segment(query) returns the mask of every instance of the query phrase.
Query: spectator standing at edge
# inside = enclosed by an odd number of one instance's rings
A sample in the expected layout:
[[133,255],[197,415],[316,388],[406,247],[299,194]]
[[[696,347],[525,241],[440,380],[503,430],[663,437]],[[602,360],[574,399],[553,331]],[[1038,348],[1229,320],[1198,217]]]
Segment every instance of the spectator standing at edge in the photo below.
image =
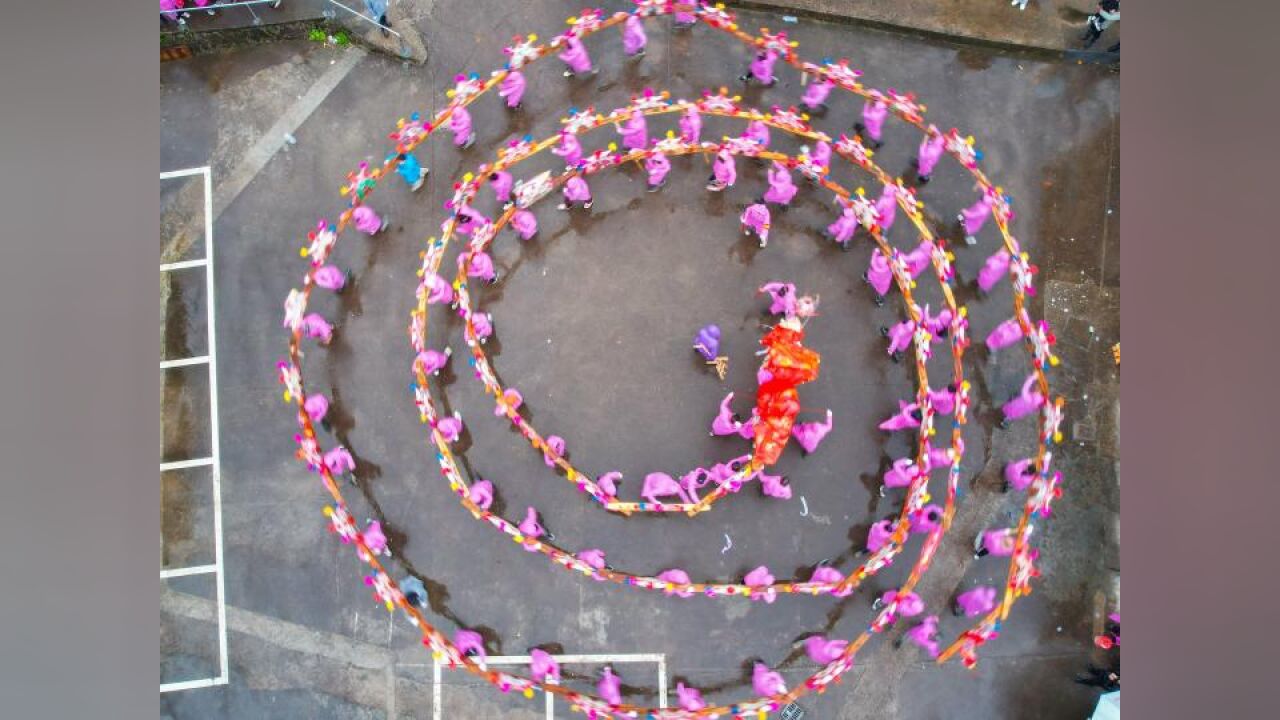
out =
[[387,17],[387,12],[388,0],[365,0],[365,4],[371,18],[383,27],[380,28],[381,34],[385,37],[390,36],[386,26],[390,26]]
[[1083,40],[1083,47],[1087,48],[1091,47],[1107,28],[1112,24],[1120,19],[1119,0],[1101,0],[1097,7],[1097,11],[1086,18],[1086,30]]

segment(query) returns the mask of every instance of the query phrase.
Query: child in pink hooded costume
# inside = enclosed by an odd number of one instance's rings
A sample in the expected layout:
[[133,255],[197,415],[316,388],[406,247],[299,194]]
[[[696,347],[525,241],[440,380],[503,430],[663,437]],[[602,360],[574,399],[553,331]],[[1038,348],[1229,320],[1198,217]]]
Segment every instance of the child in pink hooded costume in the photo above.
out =
[[619,705],[622,703],[621,686],[621,680],[613,671],[611,666],[605,666],[601,677],[597,685],[597,691],[600,697],[611,705]]
[[920,143],[916,165],[918,182],[923,185],[928,183],[935,168],[945,149],[945,137],[934,125],[930,125],[925,136]]
[[736,181],[736,165],[734,156],[726,149],[722,149],[717,154],[713,164],[712,173],[708,180],[707,190],[718,192],[734,185]]
[[908,487],[919,474],[919,470],[914,459],[909,457],[905,457],[894,461],[883,477],[883,483],[878,494],[884,498],[886,488]]
[[693,712],[705,709],[706,703],[702,698],[700,692],[695,688],[687,687],[682,682],[678,682],[676,689],[679,707],[683,710]]
[[873,524],[870,529],[866,543],[866,550],[869,552],[876,552],[886,545],[891,539],[895,525],[894,519],[884,519]]
[[881,423],[879,429],[890,432],[920,427],[922,413],[917,403],[913,402],[909,404],[899,400],[899,411]]
[[886,236],[896,219],[897,201],[897,186],[893,184],[886,184],[874,206],[878,217],[877,224],[881,230],[882,234]]
[[552,149],[553,154],[563,157],[567,167],[575,167],[582,163],[582,149],[579,141],[576,135],[567,131],[562,131],[560,137],[560,142],[559,146]]
[[869,264],[868,269],[863,275],[863,280],[871,285],[876,294],[875,302],[877,306],[883,305],[884,299],[894,278],[889,259],[878,249],[873,249]]
[[639,16],[633,13],[627,17],[623,24],[622,35],[625,55],[632,57],[644,56],[647,39],[642,22]]
[[1038,376],[1034,373],[1030,373],[1026,379],[1018,395],[1008,401],[1002,406],[1003,418],[1000,427],[1007,427],[1009,423],[1021,418],[1038,410],[1044,406],[1046,399],[1038,387]]
[[645,149],[648,145],[647,128],[645,116],[638,112],[634,112],[631,116],[620,124],[615,125],[616,130],[621,134],[623,148],[629,151]]
[[1016,531],[1013,527],[994,530],[986,530],[978,533],[974,542],[975,553],[974,558],[984,557],[989,554],[999,557],[1007,557],[1012,555],[1015,549]]
[[848,645],[847,641],[839,639],[828,639],[820,635],[816,635],[805,639],[804,646],[806,654],[813,662],[822,665],[826,665],[842,657],[845,649]]
[[449,127],[453,134],[455,146],[460,149],[467,149],[474,143],[476,135],[472,127],[472,120],[466,108],[458,105],[451,113],[449,121]]
[[590,209],[592,205],[592,199],[589,187],[583,177],[575,175],[566,182],[562,190],[564,201],[557,207],[562,210],[568,210],[580,203],[584,209]]
[[303,331],[307,337],[318,339],[320,345],[327,345],[331,342],[333,334],[333,326],[329,323],[320,315],[316,313],[309,313],[302,318]]
[[776,591],[771,587],[775,581],[775,577],[771,575],[766,566],[762,565],[747,573],[744,579],[744,584],[752,588],[751,601],[763,601],[771,605],[776,599]]
[[757,52],[746,73],[738,78],[741,82],[748,83],[752,80],[767,87],[771,86],[777,81],[773,74],[773,67],[779,55],[773,50],[769,49]]
[[747,207],[741,216],[741,222],[744,235],[749,235],[753,232],[759,237],[760,247],[763,248],[767,246],[768,234],[770,226],[770,213],[767,206],[761,203],[756,203]]
[[1017,318],[1010,318],[999,324],[987,337],[985,341],[989,351],[993,352],[1013,345],[1024,336],[1022,326]]
[[902,256],[907,268],[907,274],[913,279],[917,279],[921,273],[932,265],[932,254],[936,244],[926,238],[921,240],[916,247]]
[[926,617],[918,624],[898,638],[895,642],[895,647],[900,647],[904,638],[928,652],[931,657],[936,658],[940,653],[937,640],[938,632],[938,616],[931,615]]
[[545,535],[548,541],[554,540],[554,536],[547,532],[540,522],[537,510],[532,507],[528,507],[525,518],[518,524],[518,528],[526,540],[533,540],[541,537]]
[[665,179],[671,168],[670,162],[665,155],[660,152],[655,152],[645,160],[645,170],[647,174],[647,188],[650,193],[656,191],[665,185]]
[[317,393],[306,396],[303,405],[303,409],[313,423],[320,423],[328,430],[329,424],[326,418],[329,407],[329,402],[326,396],[321,393]]
[[494,496],[492,484],[486,480],[480,480],[470,486],[468,490],[468,495],[469,499],[483,510],[489,510],[492,504]]
[[700,114],[696,106],[689,105],[679,119],[678,124],[681,141],[687,144],[696,144],[700,142],[700,136],[702,125]]
[[797,423],[793,425],[791,433],[803,450],[805,455],[813,453],[821,441],[829,434],[833,427],[833,413],[828,408],[825,421],[821,422]]
[[1021,491],[1029,487],[1037,476],[1034,456],[1006,464],[1003,474],[1004,480],[1004,491],[1007,492],[1010,488]]
[[[828,238],[847,249],[852,238],[859,224],[852,203],[841,203],[842,207],[841,215],[832,223],[828,225],[825,232]],[[874,255],[880,255],[877,250]],[[864,273],[864,280],[868,275]]]
[[527,82],[521,70],[510,70],[499,85],[499,96],[505,99],[508,110],[517,110],[521,109],[522,98],[526,88]]
[[917,533],[925,533],[932,532],[939,528],[943,513],[942,508],[935,504],[931,504],[910,513],[908,517],[910,525],[910,532]]
[[340,445],[324,453],[323,462],[331,474],[336,475],[347,474],[349,481],[355,484],[354,471],[356,462],[345,446]]
[[765,150],[769,147],[770,141],[770,135],[769,126],[760,120],[753,120],[748,123],[741,136],[744,140],[750,140],[756,142],[760,150]]
[[916,328],[916,322],[908,318],[890,327],[880,327],[881,335],[889,339],[888,353],[894,362],[899,362],[904,351],[910,347]]
[[367,205],[362,204],[356,207],[352,213],[352,220],[357,230],[372,237],[385,229],[389,226],[389,219],[379,217],[375,211]]
[[976,245],[976,235],[983,227],[991,214],[994,201],[993,193],[984,191],[981,197],[971,206],[962,210],[957,217],[965,234],[965,242],[969,245]]
[[535,681],[546,684],[558,685],[560,681],[560,670],[557,662],[546,651],[534,647],[530,652],[530,672]]
[[796,288],[794,284],[774,281],[766,284],[759,288],[757,293],[767,293],[771,296],[770,314],[787,316],[796,315],[797,309]]
[[992,610],[996,605],[996,590],[988,586],[978,586],[957,596],[953,608],[953,614],[958,616],[962,614],[970,618],[979,616]]
[[888,106],[882,99],[868,99],[864,104],[860,122],[855,123],[854,128],[860,135],[865,133],[870,140],[870,146],[874,149],[879,149],[883,144],[881,139],[883,124],[888,114]]
[[890,622],[896,622],[897,617],[913,617],[923,612],[925,605],[922,599],[914,591],[902,594],[895,590],[889,590],[873,602],[872,611],[878,611],[896,601],[898,604]]
[[732,409],[731,403],[735,393],[731,392],[721,401],[718,414],[711,424],[711,436],[724,436],[735,435],[740,432],[742,423]]
[[752,685],[756,694],[761,697],[773,697],[787,693],[787,688],[780,674],[769,669],[765,664],[757,662],[754,666],[753,671]]
[[460,413],[456,412],[452,415],[443,417],[438,419],[435,425],[435,429],[438,430],[446,442],[451,443],[456,442],[461,435],[463,428],[463,423],[461,419]]
[[584,44],[576,35],[569,35],[566,40],[565,49],[557,56],[569,67],[563,72],[566,78],[572,77],[586,73],[594,73],[591,61]]
[[[685,571],[677,568],[673,568],[662,572],[656,577],[661,581],[675,585],[687,585],[691,584],[691,580]],[[668,595],[675,595],[684,598],[688,598],[693,596],[693,592],[686,590],[679,590],[672,588],[668,588],[663,591]]]
[[832,82],[825,77],[820,77],[808,85],[801,99],[801,103],[812,112],[826,111],[825,102],[834,86]]
[[489,185],[494,193],[496,201],[500,204],[506,204],[510,199],[514,181],[513,176],[508,172],[499,170],[490,174],[489,179]]
[[793,183],[789,169],[784,165],[775,161],[767,173],[769,187],[762,197],[762,202],[780,205],[782,210],[786,210],[789,204],[796,194],[798,189]]
[[379,522],[375,520],[369,520],[366,528],[361,534],[361,539],[371,552],[376,555],[385,555],[390,556],[386,537],[382,530]]
[[340,293],[346,285],[350,276],[350,271],[344,272],[332,265],[323,265],[315,271],[314,278],[316,285],[325,289]]
[[[813,583],[825,583],[833,586],[838,584],[845,579],[844,575],[834,568],[825,565],[821,565],[814,569],[809,581]],[[840,590],[833,589],[827,592],[837,597],[847,597],[853,593],[853,588],[850,586]]]
[[478,633],[470,630],[458,629],[453,636],[453,643],[462,654],[471,657],[482,667],[486,665],[487,655],[484,645],[483,637]]
[[555,457],[559,457],[564,458],[566,447],[566,443],[564,439],[557,435],[552,435],[547,437],[546,441],[547,449],[543,451],[544,459],[544,464],[548,467],[552,468],[556,467]]
[[[496,272],[490,255],[485,252],[481,251],[473,254],[467,268],[467,272],[468,276],[478,278],[488,283],[493,283],[496,279]],[[460,261],[466,256],[461,254],[459,257]]]
[[978,274],[977,283],[980,290],[984,293],[989,292],[999,281],[1008,276],[1011,257],[1009,253],[1004,247],[988,257]]
[[538,226],[536,216],[530,210],[522,209],[514,213],[510,222],[511,226],[518,234],[521,240],[526,241],[532,239],[538,230]]

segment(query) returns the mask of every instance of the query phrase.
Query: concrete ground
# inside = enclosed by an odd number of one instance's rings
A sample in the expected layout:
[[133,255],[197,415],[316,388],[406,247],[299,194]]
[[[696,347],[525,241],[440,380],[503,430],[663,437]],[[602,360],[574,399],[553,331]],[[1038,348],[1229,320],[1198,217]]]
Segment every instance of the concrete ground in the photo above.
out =
[[[574,464],[593,474],[616,468],[628,475],[621,492],[632,497],[644,472],[678,470],[743,452],[746,444],[706,437],[705,426],[727,388],[748,396],[762,309],[753,288],[776,277],[821,294],[823,314],[811,323],[808,344],[823,354],[822,378],[800,390],[805,409],[835,408],[836,429],[813,457],[783,456],[797,497],[784,503],[744,491],[699,517],[613,518],[573,493],[496,417],[459,355],[439,386],[440,398],[469,421],[463,456],[471,473],[493,480],[508,518],[534,505],[565,548],[602,547],[615,567],[652,572],[677,564],[695,577],[729,578],[764,563],[779,577],[804,576],[817,561],[831,558],[846,569],[870,522],[896,510],[900,495],[878,498],[876,477],[906,444],[873,428],[910,386],[906,368],[888,362],[878,328],[896,321],[900,308],[875,308],[859,278],[870,252],[865,241],[843,254],[816,235],[832,216],[830,201],[807,190],[776,224],[768,250],[760,251],[738,233],[736,213],[763,188],[763,172],[744,162],[735,189],[709,197],[702,160],[680,159],[662,193],[645,195],[640,174],[628,167],[592,181],[597,201],[590,216],[566,216],[544,201],[539,239],[519,246],[505,235],[494,250],[500,281],[477,296],[496,321],[490,351],[502,379],[522,391],[535,426],[566,437]],[[577,7],[548,0],[430,4],[415,17],[430,52],[425,67],[358,50],[286,43],[162,64],[162,169],[212,165],[223,516],[230,684],[161,695],[162,715],[173,718],[430,718],[431,661],[412,628],[374,603],[350,551],[325,532],[322,489],[294,458],[292,411],[282,403],[272,364],[285,353],[280,302],[302,276],[297,250],[317,217],[338,215],[337,184],[362,159],[381,161],[396,117],[436,109],[456,72],[496,68],[504,38],[531,31],[548,38]],[[1045,572],[971,672],[954,663],[941,667],[878,638],[838,689],[801,701],[808,718],[1082,718],[1098,694],[1070,680],[1090,659],[1099,600],[1114,596],[1118,556],[1118,374],[1109,349],[1119,338],[1119,76],[1112,70],[806,20],[786,27],[808,57],[852,55],[870,85],[914,90],[929,107],[932,122],[976,134],[986,170],[1014,196],[1014,231],[1041,269],[1034,314],[1054,323],[1062,362],[1051,380],[1068,401],[1067,439],[1053,460],[1066,476],[1066,494],[1037,532]],[[371,202],[394,221],[383,238],[344,237],[335,260],[354,271],[355,286],[314,306],[341,325],[331,348],[306,350],[307,386],[333,397],[334,435],[357,455],[360,489],[347,492],[357,518],[378,517],[389,531],[397,569],[425,579],[438,626],[481,628],[492,652],[520,655],[533,645],[556,644],[568,653],[663,653],[670,673],[725,701],[750,696],[749,661],[761,658],[794,682],[813,670],[795,641],[814,631],[852,637],[868,621],[870,599],[901,579],[907,562],[885,571],[846,601],[786,596],[773,605],[665,597],[583,581],[519,550],[465,513],[444,487],[407,392],[411,354],[405,335],[422,239],[437,233],[451,179],[492,156],[490,149],[516,134],[550,135],[567,105],[612,108],[647,85],[687,95],[734,82],[748,52],[717,33],[675,34],[650,22],[648,56],[624,61],[615,33],[588,42],[601,71],[594,81],[566,82],[553,60],[533,67],[524,113],[509,116],[492,98],[473,108],[479,142],[464,153],[436,140],[418,157],[433,170],[426,188],[414,196],[393,176]],[[921,593],[939,610],[958,588],[1002,579],[1004,562],[972,559],[968,545],[979,528],[1011,518],[1020,499],[997,492],[1001,462],[1028,452],[1032,428],[995,429],[994,406],[1015,392],[1029,366],[1022,352],[988,355],[976,346],[967,363],[980,403],[969,429],[961,509]],[[216,665],[215,604],[205,577],[166,581],[162,620],[163,682],[204,676]],[[166,565],[208,563],[206,513],[181,506],[198,496],[199,478],[166,480]],[[445,718],[543,718],[538,702],[504,696],[466,676],[444,675]],[[975,249],[958,249],[959,294],[979,338],[1010,311],[1007,288],[980,299],[971,281],[996,239],[988,228]],[[971,181],[946,159],[921,195],[940,234],[956,238],[953,217],[972,198]],[[180,357],[203,332],[195,289],[170,287],[164,353]],[[165,185],[164,258],[192,253],[193,189]],[[723,384],[691,359],[689,337],[709,321],[721,324],[731,372]],[[207,434],[198,409],[166,418],[165,456],[197,451]],[[917,134],[891,120],[877,162],[909,179]],[[751,105],[792,104],[800,91],[798,75],[785,68],[778,87],[742,93]],[[625,666],[629,701],[655,702],[656,684],[651,666]],[[816,124],[834,134],[848,129],[859,106],[842,96]],[[458,323],[433,312],[433,337],[462,349]],[[781,27],[777,15],[743,11],[741,25]],[[574,665],[568,681],[579,685],[599,668]],[[943,633],[951,638],[965,626],[943,612]],[[708,120],[706,137],[740,130]],[[901,247],[914,242],[902,224],[890,238]],[[606,130],[584,142],[591,148],[616,139]],[[173,380],[179,398],[203,390]]]

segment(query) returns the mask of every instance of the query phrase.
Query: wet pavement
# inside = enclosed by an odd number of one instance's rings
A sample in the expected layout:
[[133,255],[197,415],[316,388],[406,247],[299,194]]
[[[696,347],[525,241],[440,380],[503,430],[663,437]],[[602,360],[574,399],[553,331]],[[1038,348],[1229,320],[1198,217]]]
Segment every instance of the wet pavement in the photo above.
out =
[[[877,309],[860,279],[871,249],[865,238],[843,253],[816,233],[833,218],[831,200],[804,187],[761,251],[738,231],[737,213],[764,188],[763,170],[742,161],[737,186],[722,195],[706,194],[704,160],[681,158],[662,192],[647,195],[636,168],[620,168],[591,180],[596,201],[589,216],[556,212],[553,199],[539,205],[540,236],[523,245],[504,233],[493,252],[499,281],[475,294],[496,325],[488,349],[501,379],[524,393],[528,418],[544,433],[566,437],[570,459],[585,472],[624,471],[623,497],[634,497],[646,471],[681,471],[746,452],[746,442],[707,437],[706,426],[729,389],[746,408],[764,314],[754,290],[765,280],[784,279],[823,298],[805,343],[823,354],[822,376],[799,391],[806,412],[834,408],[837,428],[810,458],[788,449],[779,468],[792,480],[793,500],[770,500],[751,487],[698,517],[614,517],[575,493],[499,418],[466,367],[459,323],[433,312],[433,347],[447,340],[456,353],[438,388],[440,400],[467,420],[463,468],[493,482],[509,519],[535,505],[564,548],[601,547],[615,567],[641,573],[679,565],[696,578],[734,578],[762,563],[780,577],[803,577],[822,559],[847,569],[871,522],[897,510],[902,495],[877,496],[878,476],[907,443],[874,430],[912,385],[907,367],[889,362],[878,329],[899,319],[893,300]],[[545,1],[509,5],[483,0],[466,12],[437,5],[421,25],[431,55],[425,67],[373,55],[362,58],[294,132],[299,143],[271,157],[215,219],[219,396],[230,685],[161,696],[165,717],[430,717],[430,659],[412,628],[373,602],[350,550],[325,531],[323,490],[294,458],[292,411],[281,402],[273,364],[285,351],[280,302],[303,274],[297,251],[317,217],[338,215],[337,183],[359,160],[381,161],[396,117],[434,109],[457,71],[487,71],[501,63],[501,39],[531,31],[548,38],[563,23],[564,4]],[[554,59],[533,66],[522,114],[509,116],[492,97],[473,107],[478,143],[462,153],[439,139],[417,154],[432,175],[417,195],[392,175],[371,198],[393,227],[375,240],[348,231],[334,257],[356,280],[340,297],[314,295],[313,307],[340,325],[331,348],[306,348],[307,389],[331,395],[334,438],[357,456],[359,491],[345,489],[357,519],[381,519],[399,568],[425,579],[439,626],[480,628],[493,652],[513,654],[554,643],[571,653],[666,653],[669,672],[722,701],[750,696],[750,660],[761,658],[795,682],[813,670],[795,642],[811,632],[853,637],[870,618],[870,599],[902,578],[909,563],[899,561],[846,600],[785,596],[774,604],[672,598],[583,580],[522,551],[462,510],[443,484],[407,389],[412,355],[405,335],[422,240],[438,232],[451,179],[493,156],[490,149],[517,135],[547,136],[568,105],[613,108],[647,85],[686,96],[733,82],[748,59],[745,48],[721,34],[673,34],[650,21],[647,57],[626,61],[614,32],[588,41],[601,72],[595,80],[565,81]],[[810,718],[1083,718],[1097,694],[1070,681],[1089,659],[1096,598],[1118,568],[1118,374],[1109,352],[1119,337],[1119,76],[1104,68],[1065,64],[811,21],[785,26],[807,58],[852,56],[870,86],[915,90],[940,128],[958,127],[977,136],[985,170],[1014,197],[1016,235],[1041,269],[1033,315],[1053,321],[1063,362],[1050,379],[1068,399],[1067,441],[1053,461],[1066,477],[1066,494],[1037,533],[1045,572],[971,672],[876,639],[838,689],[801,701]],[[216,201],[221,176],[237,174],[240,154],[344,52],[300,42],[163,64],[163,117],[193,121],[164,128],[164,169],[213,163]],[[1029,450],[1034,428],[995,429],[996,405],[1014,393],[1031,366],[1021,351],[988,356],[978,342],[965,362],[979,399],[963,465],[961,509],[921,595],[939,609],[958,587],[1002,579],[1005,562],[971,557],[972,534],[1015,513],[1020,498],[998,493],[1000,464]],[[164,603],[166,673],[199,673],[208,662],[209,595],[171,582]],[[1007,285],[980,299],[972,280],[997,238],[987,227],[975,249],[957,249],[958,299],[970,308],[972,334],[979,339],[1011,311]],[[445,674],[445,718],[540,717],[539,705]],[[921,195],[937,233],[956,240],[955,213],[972,200],[972,181],[946,158]],[[203,306],[184,288],[169,295],[168,342],[203,337]],[[723,383],[689,352],[692,333],[711,321],[721,324],[730,373]],[[877,162],[909,179],[918,131],[890,120]],[[176,509],[165,516],[166,545],[196,557],[201,511]],[[777,87],[742,92],[748,105],[792,104],[801,92],[797,73],[784,67]],[[837,96],[815,125],[835,134],[848,130],[860,104]],[[187,452],[203,438],[178,415],[166,419],[166,452]],[[629,701],[655,701],[651,667],[623,669]],[[193,419],[202,388],[174,388]],[[777,27],[777,16],[743,12],[741,25]],[[182,479],[166,479],[166,506],[187,496]],[[734,124],[707,119],[704,138],[741,130]],[[915,242],[901,219],[889,240],[902,248]],[[951,638],[967,626],[943,611],[943,635]],[[590,149],[618,139],[607,128],[583,142]],[[518,178],[552,165],[550,157],[524,163]],[[873,187],[846,166],[836,179]],[[774,132],[774,146],[794,152],[799,144]],[[594,678],[595,666],[572,666],[566,674]],[[675,125],[653,119],[651,136]],[[495,209],[487,190],[479,208]]]

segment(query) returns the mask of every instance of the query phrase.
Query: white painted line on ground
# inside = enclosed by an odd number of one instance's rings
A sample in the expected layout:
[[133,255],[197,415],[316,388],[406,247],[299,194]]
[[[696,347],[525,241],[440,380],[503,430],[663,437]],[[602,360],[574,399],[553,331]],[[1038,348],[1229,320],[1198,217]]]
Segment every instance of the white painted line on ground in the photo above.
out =
[[164,683],[160,685],[160,692],[162,693],[209,687],[227,684],[227,678],[224,676],[216,678],[205,678],[196,680],[168,683]]
[[198,175],[203,179],[205,257],[201,260],[162,264],[161,272],[182,267],[204,266],[206,275],[208,354],[204,356],[164,361],[160,363],[160,369],[205,364],[209,372],[211,456],[160,464],[161,472],[199,466],[211,467],[214,525],[214,565],[161,571],[161,578],[213,573],[215,577],[219,659],[219,675],[215,678],[161,684],[161,692],[166,692],[227,684],[229,676],[229,661],[227,647],[227,621],[226,617],[221,506],[219,430],[218,423],[218,393],[216,369],[216,300],[213,269],[213,211],[211,170],[209,166],[160,173],[160,180]]
[[[550,657],[562,664],[583,664],[592,663],[596,664],[615,663],[657,663],[665,661],[665,654],[572,654],[570,655],[551,655]],[[491,665],[518,665],[530,663],[530,656],[487,656],[487,663]]]
[[196,259],[162,264],[159,269],[164,272],[179,270],[189,268],[205,266],[207,263],[207,259]]
[[658,662],[658,673],[659,709],[667,709],[667,677],[665,657],[664,654]]
[[160,575],[161,579],[219,572],[218,565],[202,565],[171,569],[162,569]]
[[207,356],[198,356],[173,360],[161,361],[160,368],[164,369],[188,366],[192,365],[205,364],[210,362],[210,358]]
[[206,265],[208,373],[211,391],[210,398],[213,497],[214,501],[215,564],[217,568],[216,585],[219,636],[220,676],[225,682],[229,675],[229,662],[227,646],[227,630],[223,557],[223,539],[220,476],[220,450],[217,376],[216,371],[216,303],[214,269],[212,197],[212,180],[210,167],[203,167],[204,185],[205,255]]
[[209,166],[202,166],[185,169],[160,173],[159,178],[163,180],[208,173]]
[[213,464],[213,457],[206,457],[163,463],[159,464],[161,472],[195,467],[208,466]]
[[433,662],[433,680],[432,703],[433,712],[432,717],[438,720],[441,716],[442,710],[441,675],[441,666],[439,662]]
[[[658,708],[668,708],[667,692],[666,655],[659,653],[637,653],[635,654],[580,654],[550,655],[561,665],[578,664],[612,664],[655,663],[658,667]],[[437,661],[433,661],[432,720],[442,720],[442,665]],[[503,665],[528,665],[532,661],[530,656],[501,655],[486,657],[486,666]],[[555,695],[551,693],[544,693],[546,718],[550,720],[554,719],[554,707]],[[412,663],[398,663],[402,667],[420,667],[425,665]]]

